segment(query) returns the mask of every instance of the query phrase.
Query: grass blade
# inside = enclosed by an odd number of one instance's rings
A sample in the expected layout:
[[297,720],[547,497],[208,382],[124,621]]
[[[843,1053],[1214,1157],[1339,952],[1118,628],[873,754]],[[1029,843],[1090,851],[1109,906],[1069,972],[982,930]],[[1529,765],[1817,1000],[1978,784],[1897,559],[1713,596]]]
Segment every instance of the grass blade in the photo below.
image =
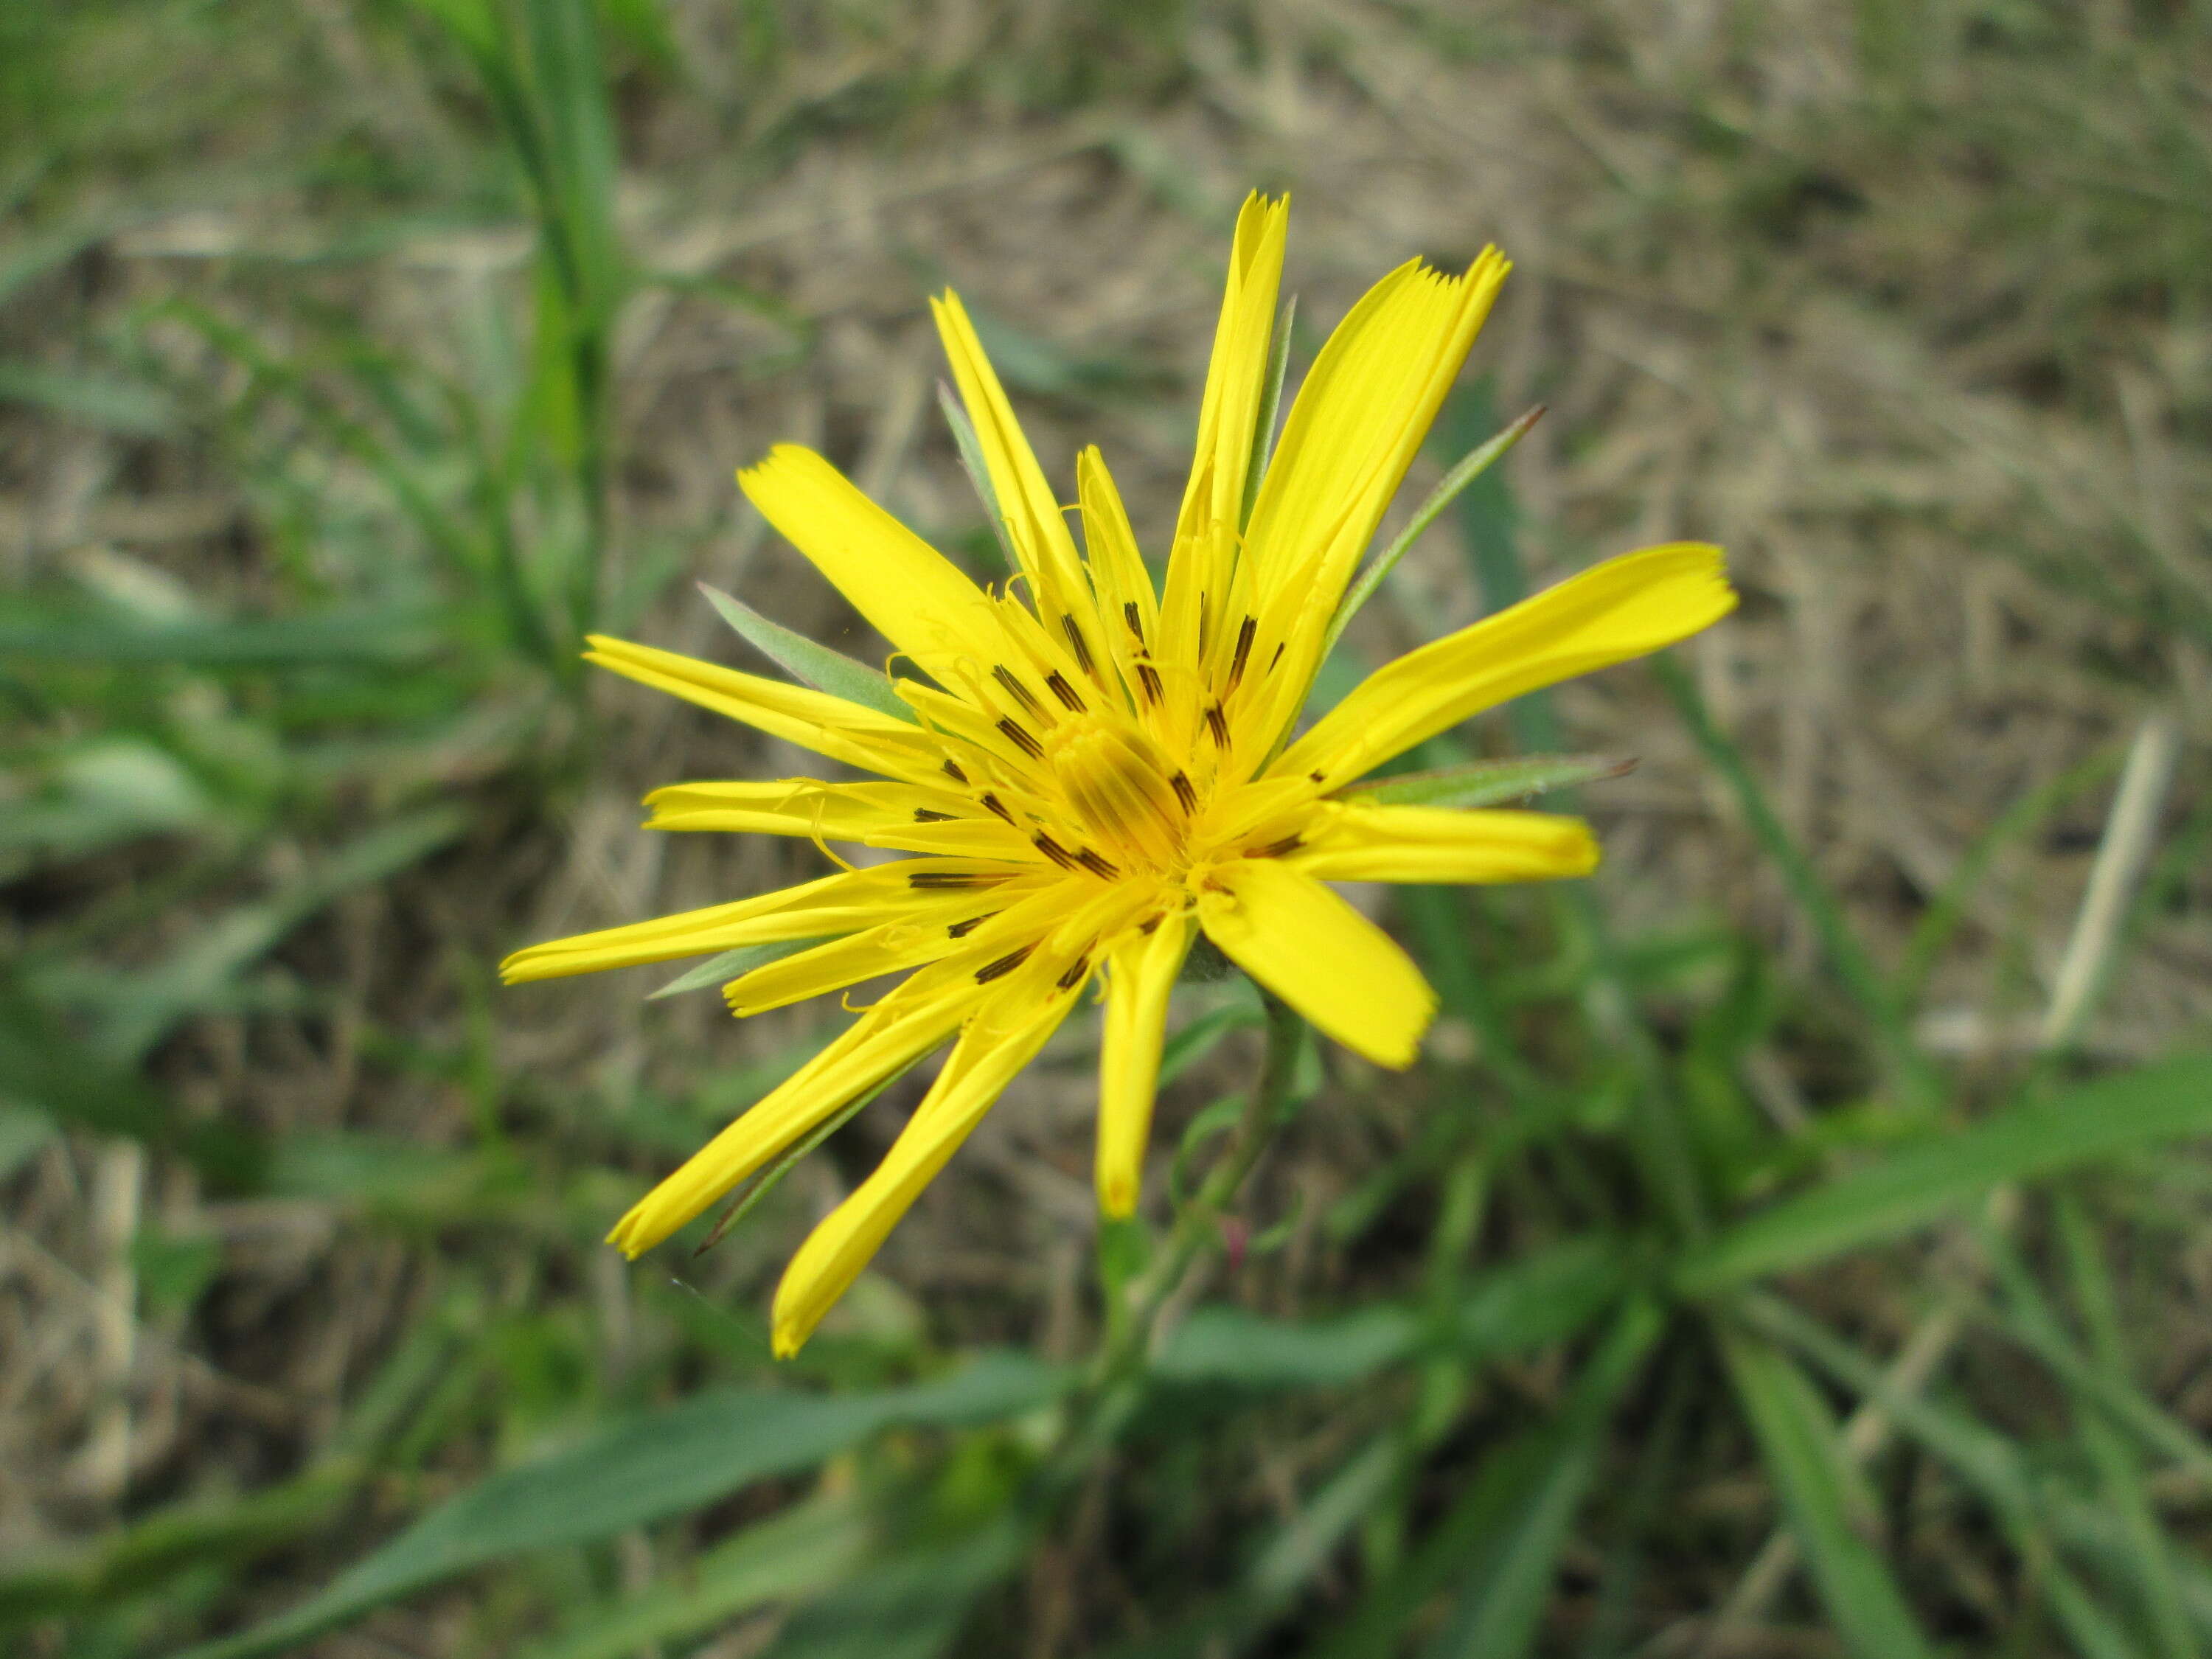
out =
[[1426,1651],[1426,1659],[1512,1659],[1532,1648],[1571,1527],[1597,1470],[1613,1404],[1638,1373],[1664,1323],[1656,1304],[1639,1299],[1630,1304],[1583,1370],[1566,1413],[1553,1431],[1540,1466],[1479,1554],[1453,1616]]
[[1911,1036],[1898,997],[1876,969],[1825,882],[1783,823],[1740,750],[1715,721],[1693,680],[1680,663],[1664,654],[1654,659],[1653,669],[1697,746],[1728,784],[1753,836],[1779,872],[1798,905],[1811,922],[1832,970],[1872,1025],[1896,1085],[1911,1103],[1927,1109],[1936,1106],[1946,1096],[1942,1079],[1919,1050]]
[[1011,541],[1008,529],[975,430],[957,393],[947,383],[939,382],[939,405],[954,437],[962,465],[985,509],[1007,574],[1022,568]]
[[878,1522],[850,1494],[806,1504],[746,1528],[687,1565],[683,1572],[578,1622],[557,1638],[523,1650],[521,1659],[624,1659],[666,1642],[701,1635],[763,1603],[817,1594],[865,1567]]
[[1297,302],[1295,294],[1285,301],[1273,327],[1261,401],[1255,414],[1251,451],[1239,514],[1239,530],[1248,525],[1271,458],[1285,380]]
[[1540,755],[1473,762],[1430,771],[1395,775],[1345,792],[1340,798],[1361,804],[1475,808],[1526,799],[1537,794],[1625,775],[1637,765],[1633,759],[1595,756],[1559,756]]
[[647,1000],[659,1000],[696,989],[725,984],[754,969],[826,941],[830,936],[820,936],[737,947],[713,957],[651,993]]
[[1773,1344],[1756,1335],[1723,1329],[1719,1334],[1723,1358],[1830,1619],[1850,1650],[1863,1659],[1913,1659],[1931,1651],[1881,1553],[1868,1539],[1876,1518],[1857,1470],[1844,1455],[1828,1408],[1798,1365]]
[[793,676],[811,687],[910,723],[919,723],[914,711],[896,695],[891,677],[769,620],[732,596],[702,581],[698,586],[726,623],[744,639]]
[[[2097,1474],[2103,1503],[2127,1530],[2139,1593],[2162,1659],[2198,1659],[2201,1651],[2188,1622],[2173,1565],[2173,1547],[2151,1503],[2136,1450],[2100,1410],[2077,1397],[2075,1405],[2079,1436]],[[2096,1369],[2116,1388],[2133,1393],[2117,1302],[2098,1243],[2080,1204],[2069,1195],[2062,1197],[2057,1208],[2057,1230],[2081,1316],[2088,1331]]]
[[193,1649],[187,1659],[233,1659],[281,1650],[404,1595],[513,1554],[595,1540],[705,1504],[763,1479],[811,1468],[890,1425],[959,1425],[1000,1421],[1047,1403],[1062,1385],[1060,1374],[1021,1355],[988,1353],[950,1376],[902,1389],[823,1397],[787,1392],[719,1389],[609,1425],[562,1452],[495,1474],[432,1511],[299,1607],[240,1635]]
[[2164,1141],[2212,1133],[2212,1056],[2191,1054],[2078,1085],[2046,1100],[2013,1107],[1962,1131],[1900,1151],[1775,1206],[1722,1234],[1688,1258],[1676,1273],[1677,1286],[1687,1294],[1710,1294],[1766,1274],[1808,1267],[1834,1255],[1896,1236],[1975,1202],[1994,1185],[2034,1179]]
[[1423,502],[1389,546],[1362,571],[1344,597],[1330,621],[1320,654],[1325,659],[1355,613],[1370,599],[1393,568],[1433,523],[1463,491],[1513,447],[1543,416],[1544,405],[1535,405],[1452,467]]

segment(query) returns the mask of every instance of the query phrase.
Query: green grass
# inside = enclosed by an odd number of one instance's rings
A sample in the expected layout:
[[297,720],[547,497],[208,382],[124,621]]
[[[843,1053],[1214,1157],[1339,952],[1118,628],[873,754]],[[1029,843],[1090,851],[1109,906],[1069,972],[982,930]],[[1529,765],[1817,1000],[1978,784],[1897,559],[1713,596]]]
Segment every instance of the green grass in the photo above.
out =
[[[2033,1015],[2047,894],[2079,895],[2140,716],[2197,696],[2212,605],[2191,492],[2208,437],[2205,20],[2185,9],[1863,5],[1817,38],[1601,11],[1360,8],[1312,33],[1234,7],[983,8],[964,19],[759,0],[336,0],[317,8],[112,0],[10,9],[0,24],[0,506],[20,532],[1,621],[0,1379],[14,1414],[0,1644],[39,1657],[342,1650],[340,1629],[404,1652],[583,1655],[1662,1656],[1718,1639],[1883,1658],[1934,1652],[2193,1658],[2212,1646],[2200,1320],[2212,1033],[2182,983],[2212,913],[2197,775],[2148,825],[2093,1006],[2057,1052],[1959,1054],[1929,1014]],[[1102,222],[1196,252],[1161,292],[1206,291],[1227,204],[1251,181],[1299,185],[1291,275],[1328,284],[1403,257],[1328,179],[1333,123],[1385,154],[1489,155],[1448,121],[1508,98],[1553,240],[1528,263],[1557,313],[1628,295],[1602,330],[1480,348],[1553,412],[1507,456],[1498,393],[1462,388],[1432,446],[1442,487],[1380,556],[1330,679],[1635,534],[1741,534],[1741,631],[1425,745],[1380,793],[1465,804],[1529,793],[1605,817],[1619,867],[1556,890],[1401,890],[1395,921],[1444,1004],[1428,1059],[1390,1078],[1273,1034],[1274,1121],[1244,1110],[1266,1017],[1242,981],[1182,989],[1147,1218],[1098,1233],[1050,1206],[1081,1139],[1025,1121],[1035,1186],[971,1158],[795,1364],[769,1360],[763,1288],[812,1212],[868,1156],[860,1123],[753,1193],[716,1249],[617,1272],[599,1237],[648,1180],[813,1051],[829,1017],[731,1030],[711,1003],[637,984],[496,990],[499,954],[659,891],[702,903],[767,869],[687,845],[641,866],[622,793],[635,778],[764,765],[718,733],[605,696],[575,659],[591,628],[719,652],[703,602],[793,678],[841,687],[872,665],[735,512],[727,469],[786,436],[957,482],[962,434],[883,438],[923,278],[994,284],[1025,415],[1099,441],[1149,510],[1196,395],[1150,343],[1182,301],[1101,312],[1115,264],[1054,248]],[[1935,877],[1840,831],[1745,664],[1793,660],[1824,578],[1877,617],[1856,719],[1918,710],[1910,758],[1958,853]],[[1952,631],[1865,598],[1919,558],[1993,592],[1999,690],[1972,690]],[[933,486],[908,498],[921,529],[990,568],[987,508]],[[1098,123],[1045,192],[973,132],[1036,155]],[[1783,485],[1729,453],[1806,419]],[[889,251],[868,283],[838,286],[855,223]],[[1049,1085],[1088,1089],[1087,1034],[1040,1064]],[[808,182],[834,166],[881,189],[866,209]],[[2057,711],[2029,741],[1992,737],[2012,703]],[[1022,214],[1046,216],[1018,258],[988,239]],[[922,211],[978,239],[921,245]],[[1428,234],[1481,240],[1446,201]]]

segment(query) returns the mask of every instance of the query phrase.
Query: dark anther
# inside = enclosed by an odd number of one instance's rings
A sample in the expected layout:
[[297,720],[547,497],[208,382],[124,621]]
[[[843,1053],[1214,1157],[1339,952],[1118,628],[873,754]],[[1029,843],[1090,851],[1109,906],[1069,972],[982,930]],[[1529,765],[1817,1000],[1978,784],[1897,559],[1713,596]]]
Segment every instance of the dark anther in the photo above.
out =
[[1060,867],[1073,871],[1078,866],[1074,855],[1048,835],[1039,834],[1032,837],[1032,844]]
[[1230,744],[1230,738],[1221,703],[1216,702],[1209,706],[1206,712],[1206,719],[1210,732],[1216,744],[1225,750]]
[[1197,808],[1197,798],[1194,787],[1184,772],[1177,769],[1170,779],[1170,785],[1178,800],[1186,814],[1195,814]]
[[1064,615],[1061,619],[1063,630],[1082,672],[1095,678],[1097,670],[1086,641],[1080,627],[1073,615]]
[[969,781],[966,774],[955,761],[948,758],[942,763],[942,769],[961,783],[966,784]]
[[1274,667],[1280,659],[1285,647],[1284,643],[1279,642],[1271,656],[1267,667],[1267,672],[1272,672]]
[[1119,873],[1116,866],[1093,850],[1086,849],[1076,854],[1077,861],[1102,879],[1111,880]]
[[1139,934],[1149,935],[1157,930],[1164,918],[1156,915],[1139,925]]
[[1032,759],[1042,759],[1045,751],[1036,739],[1018,723],[1010,719],[1002,719],[997,722],[998,728],[1025,754]]
[[1317,784],[1323,783],[1327,781],[1325,773],[1320,770],[1315,770],[1310,773],[1310,780]]
[[1048,676],[1046,684],[1066,708],[1075,712],[1085,712],[1086,706],[1076,690],[1058,672],[1054,671]]
[[1141,644],[1144,641],[1144,637],[1139,605],[1134,601],[1125,602],[1123,612],[1125,622],[1130,632]]
[[1062,990],[1072,989],[1083,980],[1089,969],[1089,958],[1086,955],[1077,959],[1056,981],[1057,988]]
[[993,793],[987,792],[981,798],[981,803],[989,811],[1009,824],[1015,822],[1011,812]]
[[913,815],[917,823],[933,823],[953,821],[956,815],[932,810],[917,808]]
[[986,983],[1014,971],[1034,951],[1036,946],[1033,944],[1017,950],[975,971],[974,977],[978,983]]
[[1211,628],[1211,608],[1209,596],[1201,592],[1199,599],[1199,609],[1197,623],[1197,648],[1201,659],[1206,650]]
[[1148,703],[1157,705],[1164,700],[1164,687],[1157,672],[1150,664],[1141,663],[1136,665],[1140,688]]
[[1262,848],[1249,850],[1244,856],[1258,858],[1275,858],[1283,856],[1295,850],[1303,844],[1301,836],[1293,833]]
[[988,919],[992,913],[986,914],[950,925],[947,929],[948,936],[954,939],[963,938]]
[[910,886],[915,889],[956,890],[979,887],[994,884],[1005,878],[996,874],[952,871],[923,871],[911,873],[908,878]]
[[1248,616],[1240,623],[1227,682],[1227,690],[1233,692],[1240,684],[1247,665],[1249,652],[1256,633],[1256,619]]
[[1002,665],[994,666],[993,677],[1018,699],[1026,709],[1035,713],[1041,705],[1009,669]]

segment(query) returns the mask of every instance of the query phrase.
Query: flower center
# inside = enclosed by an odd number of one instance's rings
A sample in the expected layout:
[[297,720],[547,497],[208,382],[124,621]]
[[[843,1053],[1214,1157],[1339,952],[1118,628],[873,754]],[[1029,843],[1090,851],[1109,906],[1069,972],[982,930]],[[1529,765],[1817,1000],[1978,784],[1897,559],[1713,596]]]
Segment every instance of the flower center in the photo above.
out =
[[1199,802],[1188,776],[1173,768],[1146,733],[1126,722],[1088,713],[1059,723],[1047,736],[1045,756],[1070,810],[1089,839],[1107,849],[1109,856],[1124,866],[1141,865],[1164,871],[1182,860],[1191,817]]

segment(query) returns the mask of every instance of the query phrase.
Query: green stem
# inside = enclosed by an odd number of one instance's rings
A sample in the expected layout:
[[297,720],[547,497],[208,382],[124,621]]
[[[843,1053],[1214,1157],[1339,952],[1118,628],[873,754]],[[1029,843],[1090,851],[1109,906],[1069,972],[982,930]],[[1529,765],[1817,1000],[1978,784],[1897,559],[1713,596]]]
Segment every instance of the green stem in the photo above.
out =
[[1266,1015],[1267,1044],[1261,1072],[1234,1128],[1192,1200],[1179,1213],[1167,1239],[1147,1267],[1121,1291],[1116,1304],[1108,1309],[1107,1331],[1083,1384],[1071,1401],[1059,1455],[1048,1464],[1055,1474],[1073,1474],[1084,1468],[1133,1409],[1141,1391],[1141,1376],[1160,1314],[1204,1252],[1219,1237],[1219,1219],[1253,1170],[1285,1112],[1304,1036],[1304,1022],[1285,1004],[1262,988],[1260,993]]

